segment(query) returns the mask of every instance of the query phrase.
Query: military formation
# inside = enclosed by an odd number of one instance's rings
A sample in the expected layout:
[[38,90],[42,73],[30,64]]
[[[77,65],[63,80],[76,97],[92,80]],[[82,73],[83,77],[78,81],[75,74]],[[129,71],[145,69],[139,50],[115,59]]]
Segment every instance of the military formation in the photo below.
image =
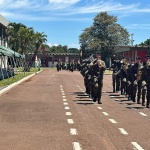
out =
[[67,70],[72,72],[76,70],[79,70],[80,72],[80,63],[78,62],[74,63],[74,61],[68,62],[66,63],[59,61],[56,66],[58,72],[62,70]]
[[150,64],[150,55],[146,55],[145,57],[145,61],[143,62],[141,62],[141,58],[140,57],[136,57],[135,61],[132,59],[124,58],[121,60],[119,60],[115,55],[112,60],[112,64],[110,68],[111,71],[112,69],[112,81],[113,91],[114,93],[120,91],[121,93],[121,95],[125,95],[128,99],[130,102],[130,100],[137,103],[137,104],[141,104],[142,106],[146,106],[148,109],[150,106]]
[[[125,97],[127,97],[129,101],[132,101],[143,106],[150,107],[150,59],[150,55],[146,55],[145,57],[145,61],[141,63],[141,58],[137,56],[135,60],[127,58],[125,58],[119,59],[115,54],[111,59],[111,65],[109,69],[112,71],[112,79],[113,93],[116,93],[120,91],[121,95],[125,95]],[[101,59],[101,55],[102,54],[98,53],[94,55],[90,53],[88,58],[83,60],[81,59],[79,60],[81,61],[76,64],[75,64],[71,62],[68,64],[58,63],[56,67],[57,67],[57,71],[61,71],[61,69],[65,69],[73,72],[75,70],[79,70],[82,75],[84,78],[84,83],[86,91],[85,92],[92,98],[93,102],[97,102],[98,104],[102,104],[101,98],[103,85],[103,77],[106,67],[105,62]]]
[[84,83],[86,91],[85,91],[89,96],[90,97],[92,98],[93,102],[97,102],[98,104],[102,104],[101,98],[103,85],[103,76],[106,68],[105,63],[105,62],[101,60],[101,55],[102,54],[98,53],[95,55],[90,54],[89,58],[85,59],[86,60],[83,60],[80,68],[80,72],[84,78]]

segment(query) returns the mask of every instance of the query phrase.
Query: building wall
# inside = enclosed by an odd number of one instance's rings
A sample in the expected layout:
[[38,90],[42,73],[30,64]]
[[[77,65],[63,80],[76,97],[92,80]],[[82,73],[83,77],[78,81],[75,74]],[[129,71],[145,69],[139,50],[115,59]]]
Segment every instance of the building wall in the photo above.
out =
[[[74,54],[70,55],[66,54],[60,55],[55,54],[53,55],[40,55],[36,56],[39,57],[37,58],[41,60],[41,66],[44,67],[50,67],[54,66],[54,68],[59,61],[60,63],[60,61],[65,63],[66,61],[66,63],[69,62],[73,61],[76,62],[79,60],[79,55],[72,55]],[[34,59],[35,61],[35,58]]]
[[139,56],[140,57],[142,62],[146,61],[145,60],[145,56],[147,55],[147,51],[142,51],[144,50],[140,51],[137,51],[137,56]]
[[6,41],[5,39],[4,41],[5,37],[5,31],[9,23],[9,21],[7,21],[0,13],[0,45],[6,47],[8,47],[8,45]]
[[134,51],[122,52],[122,56],[125,58],[127,58],[131,59],[131,58],[135,60],[138,55],[141,59],[141,61],[142,63],[145,59],[145,55],[147,55],[147,51],[142,51],[144,50],[138,51],[140,50],[136,51],[137,50]]

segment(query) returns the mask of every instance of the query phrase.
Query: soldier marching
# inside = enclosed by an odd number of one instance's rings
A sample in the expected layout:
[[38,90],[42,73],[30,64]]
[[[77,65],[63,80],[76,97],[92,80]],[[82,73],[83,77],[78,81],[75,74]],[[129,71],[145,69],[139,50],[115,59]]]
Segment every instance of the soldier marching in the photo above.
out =
[[103,85],[103,78],[104,72],[106,68],[105,62],[102,60],[101,59],[101,55],[102,54],[98,53],[95,55],[89,55],[91,56],[87,59],[83,61],[82,62],[81,69],[81,73],[84,78],[84,83],[86,91],[85,92],[90,95],[88,96],[90,97],[94,100],[92,101],[95,102],[97,101],[98,104],[102,104],[101,98]]
[[[113,93],[118,92],[117,87],[116,85],[120,85],[120,86],[119,90],[121,91],[121,95],[126,95],[127,98],[128,96],[128,100],[132,100],[132,101],[137,103],[138,104],[142,104],[142,106],[146,106],[148,109],[150,106],[150,55],[146,55],[145,57],[145,61],[143,62],[142,63],[140,57],[136,57],[135,61],[135,63],[133,59],[128,60],[130,59],[126,58],[126,59],[124,58],[121,62],[120,60],[121,68],[117,70],[116,64],[114,63],[112,65],[109,69],[113,71],[112,75],[113,91]],[[116,61],[117,59],[115,57],[114,62],[117,62]],[[145,103],[146,99],[147,101],[145,105]],[[116,82],[120,81],[119,82],[119,83]],[[118,80],[119,79],[121,80]]]

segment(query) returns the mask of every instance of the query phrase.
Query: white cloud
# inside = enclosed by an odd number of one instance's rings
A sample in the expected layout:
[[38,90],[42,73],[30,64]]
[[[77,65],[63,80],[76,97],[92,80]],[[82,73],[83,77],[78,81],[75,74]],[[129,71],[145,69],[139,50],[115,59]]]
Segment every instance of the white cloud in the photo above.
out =
[[60,45],[61,44],[56,44],[48,43],[47,45],[51,46],[49,47],[56,46]]
[[148,29],[149,31],[150,27],[150,24],[132,24],[130,25],[125,27],[125,28],[130,29],[143,29],[141,30],[145,29]]
[[[75,48],[79,49],[80,47],[80,45],[78,44],[70,43],[72,44],[67,44],[68,46],[68,48]],[[55,46],[61,45],[59,44],[58,44],[54,43],[56,44],[50,43],[46,44],[50,46],[50,47]],[[62,46],[64,46],[63,44]]]
[[69,46],[67,47],[71,48],[75,48],[79,49],[81,47],[79,46],[81,45],[72,43],[67,45]]
[[[81,14],[85,14],[98,13],[104,11],[113,12],[111,13],[119,14],[118,16],[119,18],[119,15],[123,16],[127,14],[131,15],[134,13],[150,13],[150,9],[145,7],[144,9],[140,3],[136,4],[132,4],[124,5],[118,2],[112,1],[114,0],[109,1],[89,0],[42,0],[6,0],[0,0],[0,13],[5,16],[3,17],[11,18],[15,16],[15,19],[21,20],[25,19],[26,20],[68,20],[78,20],[78,18],[73,18],[75,17],[71,15]],[[66,15],[71,18],[63,18],[62,15],[66,16]],[[80,2],[80,7],[79,5]]]
[[80,1],[81,0],[49,0],[50,4],[51,3],[61,4],[59,3],[63,4],[62,3],[66,4],[70,4],[71,5],[76,3]]

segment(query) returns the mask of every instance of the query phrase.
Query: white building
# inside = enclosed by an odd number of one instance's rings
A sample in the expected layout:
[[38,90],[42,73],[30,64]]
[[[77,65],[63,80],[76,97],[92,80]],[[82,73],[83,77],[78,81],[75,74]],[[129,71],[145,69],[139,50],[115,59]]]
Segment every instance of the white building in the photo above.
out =
[[5,34],[5,30],[6,30],[9,23],[8,19],[7,21],[0,13],[0,45],[6,47],[7,49],[8,46]]

